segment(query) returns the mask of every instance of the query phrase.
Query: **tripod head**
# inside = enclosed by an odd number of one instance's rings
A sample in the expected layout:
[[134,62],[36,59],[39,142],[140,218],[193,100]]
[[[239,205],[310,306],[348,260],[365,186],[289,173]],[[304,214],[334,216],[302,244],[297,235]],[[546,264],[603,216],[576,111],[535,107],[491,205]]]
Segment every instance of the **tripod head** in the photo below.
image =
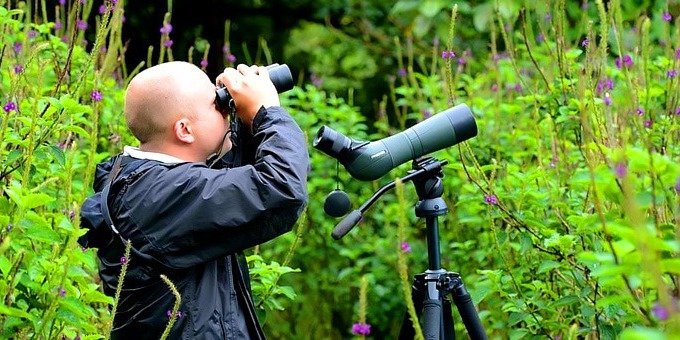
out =
[[[416,191],[421,201],[416,207],[416,213],[418,217],[437,216],[445,214],[448,210],[444,202],[440,197],[443,192],[443,188],[441,178],[443,176],[442,167],[449,162],[445,160],[441,161],[431,157],[422,157],[414,160],[412,168],[406,176],[399,179],[403,184],[412,180],[416,187]],[[332,237],[337,240],[341,239],[345,235],[362,219],[363,213],[369,209],[378,199],[381,196],[396,186],[396,180],[383,186],[358,208],[349,213],[347,216],[336,225],[332,233]],[[425,203],[437,198],[441,199],[441,203]]]

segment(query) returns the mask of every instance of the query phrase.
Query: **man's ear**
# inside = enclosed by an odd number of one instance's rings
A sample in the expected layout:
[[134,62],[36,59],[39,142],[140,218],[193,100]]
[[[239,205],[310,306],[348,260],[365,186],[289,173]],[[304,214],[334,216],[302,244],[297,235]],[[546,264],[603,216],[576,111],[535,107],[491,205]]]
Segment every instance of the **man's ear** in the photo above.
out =
[[183,118],[176,121],[173,127],[175,137],[183,143],[192,144],[195,140],[195,136],[194,136],[190,120],[187,118]]

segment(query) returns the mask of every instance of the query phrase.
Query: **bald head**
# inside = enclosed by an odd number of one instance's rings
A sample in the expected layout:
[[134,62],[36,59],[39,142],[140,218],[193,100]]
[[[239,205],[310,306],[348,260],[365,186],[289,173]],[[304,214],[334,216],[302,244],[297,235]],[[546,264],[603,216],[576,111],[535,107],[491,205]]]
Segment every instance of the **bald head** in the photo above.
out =
[[125,114],[128,127],[135,136],[142,144],[162,141],[171,131],[174,121],[183,117],[191,118],[194,111],[195,100],[196,96],[205,96],[205,91],[214,90],[214,86],[205,73],[193,64],[182,62],[168,62],[151,67],[141,72],[132,79],[127,89],[125,99]]

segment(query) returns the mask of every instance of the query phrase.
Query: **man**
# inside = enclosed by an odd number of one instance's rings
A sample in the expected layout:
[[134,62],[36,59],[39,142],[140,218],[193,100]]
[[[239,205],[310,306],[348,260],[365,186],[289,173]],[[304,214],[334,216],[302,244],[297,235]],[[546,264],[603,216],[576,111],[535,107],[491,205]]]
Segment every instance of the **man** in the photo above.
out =
[[[303,132],[279,104],[278,95],[264,67],[239,65],[237,69],[229,68],[217,78],[217,83],[225,85],[234,100],[237,115],[244,124],[242,154],[251,163],[229,169],[211,169],[204,162],[212,155],[219,155],[232,147],[228,134],[229,120],[215,105],[216,87],[202,71],[189,63],[171,62],[152,67],[136,75],[128,86],[125,99],[125,113],[128,126],[140,142],[139,148],[125,147],[123,154],[98,166],[94,186],[95,194],[84,202],[81,213],[82,226],[89,231],[78,241],[84,246],[97,248],[105,294],[114,296],[122,264],[129,261],[111,334],[114,339],[158,339],[168,323],[175,299],[170,289],[159,277],[163,273],[173,282],[181,295],[181,305],[169,339],[255,339],[264,337],[256,317],[247,280],[248,274],[240,253],[245,249],[269,240],[290,230],[298,218],[307,199],[306,180],[309,161]],[[130,259],[122,258],[127,239],[132,245]],[[106,220],[111,217],[112,227]]]

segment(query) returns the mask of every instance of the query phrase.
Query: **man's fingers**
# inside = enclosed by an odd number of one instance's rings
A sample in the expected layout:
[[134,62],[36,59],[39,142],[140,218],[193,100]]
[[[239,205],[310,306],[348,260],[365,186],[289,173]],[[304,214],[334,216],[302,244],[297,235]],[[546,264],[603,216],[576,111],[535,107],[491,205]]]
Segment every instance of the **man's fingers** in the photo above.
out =
[[269,78],[269,76],[268,69],[264,66],[259,66],[258,68],[257,66],[257,71],[258,75],[263,76],[261,77]]
[[222,74],[217,77],[216,82],[219,86],[220,83],[227,87],[230,90],[234,88],[239,88],[240,84],[244,79],[244,76],[240,72],[233,68],[226,68]]
[[257,66],[248,66],[243,64],[239,64],[237,67],[237,70],[242,74],[245,76],[253,75],[257,74]]

